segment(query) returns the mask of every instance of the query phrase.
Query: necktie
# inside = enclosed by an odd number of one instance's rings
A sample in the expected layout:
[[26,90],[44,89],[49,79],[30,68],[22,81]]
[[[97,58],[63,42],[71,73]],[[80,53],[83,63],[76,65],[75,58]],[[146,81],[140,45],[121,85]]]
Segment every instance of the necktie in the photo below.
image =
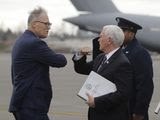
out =
[[106,56],[105,55],[100,65],[97,70],[98,72],[106,62],[107,60]]

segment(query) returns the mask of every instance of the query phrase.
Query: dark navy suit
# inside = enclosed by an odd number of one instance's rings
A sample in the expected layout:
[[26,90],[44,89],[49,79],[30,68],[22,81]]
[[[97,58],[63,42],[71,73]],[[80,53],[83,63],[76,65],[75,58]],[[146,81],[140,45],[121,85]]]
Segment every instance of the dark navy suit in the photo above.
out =
[[57,54],[49,48],[45,42],[38,38],[35,34],[28,30],[26,30],[22,35],[16,42],[13,48],[12,55],[12,76],[13,90],[12,97],[10,102],[9,111],[14,113],[23,110],[28,109],[42,113],[46,113],[48,112],[52,96],[52,87],[50,82],[49,73],[49,66],[56,67],[63,67],[67,64],[66,58],[63,56],[65,55]]
[[[137,40],[136,37],[131,43],[130,42],[124,50],[123,48],[123,51],[128,58],[132,65],[132,68],[134,72],[133,79],[133,90],[132,97],[130,101],[130,110],[131,114],[134,113],[142,115],[144,115],[144,120],[148,120],[148,110],[151,99],[153,92],[153,87],[154,89],[153,82],[153,75],[152,60],[149,54],[140,44]],[[93,59],[101,53],[99,50],[98,38],[95,38],[93,41]]]
[[130,42],[124,50],[123,50],[126,55],[130,61],[131,62],[134,73],[133,84],[133,95],[131,100],[130,101],[130,107],[131,113],[135,113],[137,114],[144,115],[145,116],[144,120],[148,120],[148,110],[151,99],[153,92],[153,73],[152,62],[151,58],[149,54],[140,44],[137,40],[136,38],[134,39],[133,39],[131,43]]
[[125,55],[123,53],[121,49],[119,49],[108,59],[108,63],[107,61],[98,71],[98,69],[104,57],[104,55],[103,53],[97,56],[94,60],[90,62],[86,62],[86,56],[82,57],[80,60],[76,61],[75,61],[73,56],[74,66],[75,70],[77,73],[84,74],[88,75],[91,71],[92,70],[96,72],[105,78],[116,84],[117,90],[118,91],[111,93],[107,94],[99,97],[97,97],[94,99],[95,103],[95,108],[89,108],[88,116],[88,120],[129,120],[128,101],[130,96],[131,96],[132,76],[132,70],[131,65],[129,61]]

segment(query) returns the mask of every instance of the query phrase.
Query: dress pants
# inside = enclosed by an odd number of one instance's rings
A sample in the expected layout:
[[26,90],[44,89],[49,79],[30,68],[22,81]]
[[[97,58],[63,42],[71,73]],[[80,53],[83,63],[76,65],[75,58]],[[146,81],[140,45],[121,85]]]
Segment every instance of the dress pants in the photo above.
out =
[[13,113],[13,114],[15,118],[15,120],[49,120],[49,118],[47,114],[48,113],[39,112],[35,110],[29,109],[22,109],[20,110]]

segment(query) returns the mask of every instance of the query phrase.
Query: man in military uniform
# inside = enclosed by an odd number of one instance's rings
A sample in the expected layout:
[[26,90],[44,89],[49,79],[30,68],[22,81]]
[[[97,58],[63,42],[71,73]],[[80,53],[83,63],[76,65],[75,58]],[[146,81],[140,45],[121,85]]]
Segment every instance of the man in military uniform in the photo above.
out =
[[139,30],[143,28],[139,25],[133,22],[123,18],[119,17],[117,17],[116,20],[118,24],[119,27],[121,27],[125,35],[125,38],[123,46],[123,51],[130,61],[131,62],[134,73],[133,80],[133,93],[132,97],[130,101],[130,110],[132,118],[132,120],[148,120],[148,110],[151,99],[153,92],[153,87],[154,89],[153,82],[153,73],[152,62],[151,58],[149,54],[141,45],[137,40],[135,36],[138,29]]

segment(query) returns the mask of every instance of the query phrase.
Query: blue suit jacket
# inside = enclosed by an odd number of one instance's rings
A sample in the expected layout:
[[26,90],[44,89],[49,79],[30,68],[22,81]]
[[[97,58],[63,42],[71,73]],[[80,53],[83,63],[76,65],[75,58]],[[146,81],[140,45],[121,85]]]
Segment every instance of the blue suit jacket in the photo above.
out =
[[38,38],[35,34],[28,30],[26,30],[22,35],[16,42],[13,48],[12,55],[12,75],[13,91],[11,100],[9,108],[9,111],[12,112],[20,110],[22,108],[29,108],[37,110],[41,112],[48,112],[49,107],[52,96],[52,87],[50,82],[49,73],[49,66],[56,67],[63,67],[65,66],[67,62],[65,57],[63,56],[65,55],[57,54],[49,48],[45,42]]
[[133,83],[133,93],[132,97],[130,101],[130,107],[131,113],[135,113],[139,115],[144,115],[144,120],[148,120],[148,110],[151,99],[153,92],[154,87],[153,82],[153,73],[152,60],[149,54],[140,44],[137,40],[136,37],[132,42],[128,44],[126,48],[123,50],[126,55],[130,61],[132,65],[132,68],[134,72]]

